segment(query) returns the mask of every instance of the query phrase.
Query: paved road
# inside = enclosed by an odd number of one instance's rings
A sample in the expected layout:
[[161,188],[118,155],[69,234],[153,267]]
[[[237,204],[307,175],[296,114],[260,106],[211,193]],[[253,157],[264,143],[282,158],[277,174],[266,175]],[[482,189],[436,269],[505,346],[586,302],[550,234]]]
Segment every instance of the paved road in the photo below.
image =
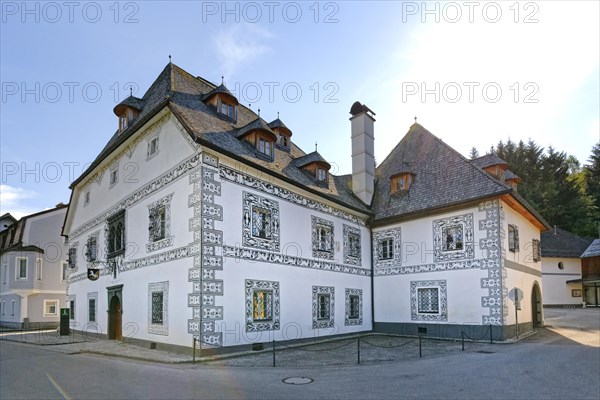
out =
[[[598,330],[593,329],[593,322],[591,329],[579,333],[584,339],[575,341],[549,329],[545,329],[518,344],[485,347],[490,353],[459,352],[403,361],[344,367],[283,368],[214,366],[185,364],[181,365],[152,364],[91,355],[58,353],[51,348],[11,342],[0,342],[0,398],[48,399],[52,398],[89,399],[221,398],[226,399],[251,398],[271,399],[322,398],[355,398],[532,399],[600,399],[600,352]],[[289,377],[309,377],[315,380],[307,385],[285,385],[282,380]],[[596,312],[584,316],[598,318],[600,314]],[[592,343],[584,346],[581,341]]]

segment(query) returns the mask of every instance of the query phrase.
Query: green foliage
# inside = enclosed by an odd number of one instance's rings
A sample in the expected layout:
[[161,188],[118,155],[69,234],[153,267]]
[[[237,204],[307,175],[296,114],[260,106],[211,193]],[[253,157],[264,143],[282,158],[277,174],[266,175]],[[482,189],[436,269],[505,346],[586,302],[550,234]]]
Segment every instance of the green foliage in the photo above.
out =
[[522,141],[516,143],[509,139],[505,144],[502,140],[492,149],[493,153],[508,163],[511,171],[520,176],[523,180],[518,189],[520,195],[526,199],[551,225],[555,225],[581,236],[598,236],[598,225],[600,221],[600,142],[594,146],[587,165],[581,166],[578,160],[574,157],[550,147],[546,150],[530,139],[526,144]]

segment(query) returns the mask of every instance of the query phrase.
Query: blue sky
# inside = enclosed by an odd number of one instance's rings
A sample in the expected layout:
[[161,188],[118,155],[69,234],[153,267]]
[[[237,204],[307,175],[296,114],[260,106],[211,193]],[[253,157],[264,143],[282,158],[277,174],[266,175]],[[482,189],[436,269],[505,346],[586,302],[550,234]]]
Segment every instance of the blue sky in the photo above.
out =
[[319,152],[332,163],[335,173],[351,173],[349,108],[356,99],[376,111],[376,160],[381,162],[418,116],[418,122],[466,156],[473,145],[483,153],[500,140],[533,140],[572,154],[585,164],[593,144],[600,140],[599,115],[600,9],[597,1],[511,2],[226,2],[217,1],[41,2],[1,1],[0,78],[2,89],[0,120],[2,177],[0,213],[10,212],[17,217],[69,201],[69,185],[95,157],[118,126],[112,108],[129,94],[130,85],[140,98],[171,58],[173,62],[189,72],[219,84],[223,74],[227,85],[244,105],[250,103],[268,122],[278,115],[294,132],[293,141],[309,152],[317,141]]

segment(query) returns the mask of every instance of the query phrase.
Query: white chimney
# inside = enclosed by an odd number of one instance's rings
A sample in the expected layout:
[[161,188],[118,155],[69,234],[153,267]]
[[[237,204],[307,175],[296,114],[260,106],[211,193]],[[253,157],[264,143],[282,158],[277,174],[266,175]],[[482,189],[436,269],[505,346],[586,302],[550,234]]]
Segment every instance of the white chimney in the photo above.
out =
[[351,116],[352,162],[352,189],[355,195],[361,199],[366,204],[370,206],[374,192],[375,172],[374,143],[374,117],[375,113],[366,106],[357,101],[352,106],[350,112]]

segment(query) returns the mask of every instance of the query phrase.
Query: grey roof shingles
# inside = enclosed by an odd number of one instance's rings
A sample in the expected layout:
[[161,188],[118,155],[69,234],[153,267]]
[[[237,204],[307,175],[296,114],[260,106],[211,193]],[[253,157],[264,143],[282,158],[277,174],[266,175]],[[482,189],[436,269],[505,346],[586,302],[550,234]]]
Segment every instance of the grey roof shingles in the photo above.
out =
[[588,247],[592,243],[593,239],[580,237],[560,228],[556,227],[549,231],[542,232],[541,237],[541,255],[544,257],[575,258],[579,258],[581,255]]
[[[379,220],[423,211],[512,192],[511,187],[493,178],[475,166],[448,145],[420,125],[416,123],[410,127],[408,132],[382,163],[376,168],[376,190],[371,207],[375,213],[375,220]],[[390,178],[401,172],[409,172],[414,175],[409,190],[391,194]]]
[[295,165],[300,168],[301,168],[312,163],[317,162],[326,163],[324,164],[331,165],[316,151],[313,152],[299,158],[295,159]]
[[471,160],[471,162],[480,168],[486,168],[490,166],[497,165],[501,165],[508,166],[508,163],[507,163],[496,155],[494,154],[487,154],[485,155],[475,159]]
[[585,258],[596,257],[600,256],[600,239],[594,239],[593,241],[581,256],[581,258]]
[[[404,137],[376,170],[376,188],[370,208],[354,195],[351,188],[351,175],[337,176],[329,174],[328,186],[320,185],[314,178],[300,169],[297,161],[313,157],[318,161],[325,160],[317,153],[307,154],[294,144],[290,144],[290,151],[276,151],[272,162],[256,156],[256,151],[250,144],[237,138],[254,123],[259,124],[261,129],[269,130],[278,120],[267,125],[253,110],[239,104],[236,121],[219,117],[215,109],[202,101],[217,86],[199,77],[195,77],[170,62],[141,99],[145,105],[136,119],[123,133],[116,132],[87,170],[70,185],[72,189],[114,150],[159,111],[167,107],[178,119],[195,141],[297,185],[339,203],[368,214],[375,213],[375,221],[401,215],[416,213],[442,207],[510,193],[546,225],[542,218],[508,185],[491,177],[421,126],[415,123]],[[408,191],[390,195],[390,177],[400,172],[409,172],[413,174],[413,181]]]

